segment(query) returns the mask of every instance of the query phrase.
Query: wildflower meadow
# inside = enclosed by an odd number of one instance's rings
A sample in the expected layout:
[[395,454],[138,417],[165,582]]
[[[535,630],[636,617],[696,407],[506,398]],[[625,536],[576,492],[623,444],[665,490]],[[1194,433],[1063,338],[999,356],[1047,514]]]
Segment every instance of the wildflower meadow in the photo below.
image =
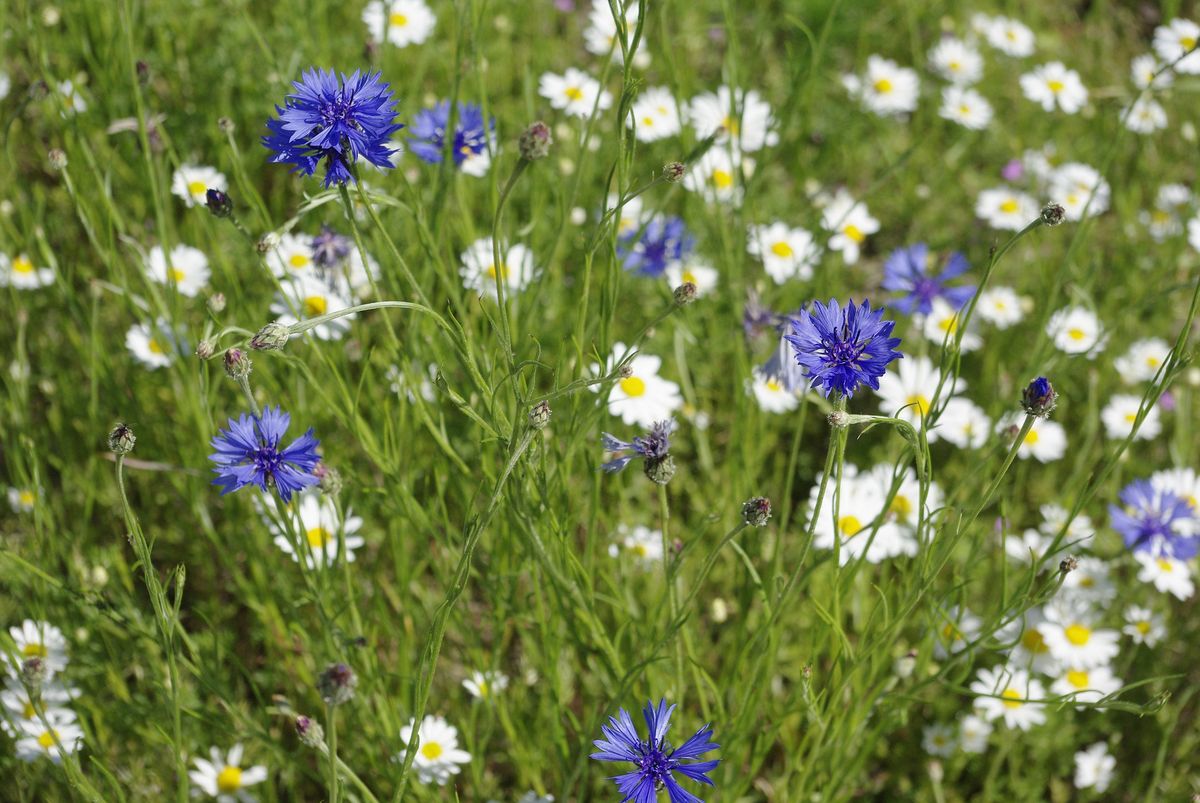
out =
[[1194,589],[1200,538],[1200,367],[1194,363],[1200,305],[1200,6],[1194,2],[667,0],[12,0],[0,5],[0,696],[0,801],[428,802],[1186,801],[1200,798],[1200,614]]

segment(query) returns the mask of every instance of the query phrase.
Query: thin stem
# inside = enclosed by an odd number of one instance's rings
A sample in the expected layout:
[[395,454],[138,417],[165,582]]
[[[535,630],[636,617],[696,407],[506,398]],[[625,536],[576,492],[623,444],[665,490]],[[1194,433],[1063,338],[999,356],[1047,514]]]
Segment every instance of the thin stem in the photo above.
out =
[[326,703],[327,724],[328,772],[329,776],[328,780],[329,796],[330,803],[338,803],[339,798],[337,744],[337,727],[336,706],[330,703]]

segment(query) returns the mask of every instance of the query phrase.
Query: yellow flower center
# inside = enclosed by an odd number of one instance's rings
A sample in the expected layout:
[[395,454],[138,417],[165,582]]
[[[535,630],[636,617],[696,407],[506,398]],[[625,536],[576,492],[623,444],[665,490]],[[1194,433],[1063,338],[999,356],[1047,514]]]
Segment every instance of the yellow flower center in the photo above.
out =
[[51,730],[44,732],[37,737],[37,742],[44,750],[49,751],[55,744],[55,739],[57,736],[57,732]]
[[891,92],[893,88],[892,82],[886,78],[880,78],[874,82],[873,87],[876,92],[880,94],[887,94]]
[[852,224],[848,224],[843,229],[843,233],[852,240],[857,243],[862,243],[865,239],[865,234],[856,226]]
[[421,746],[420,750],[421,754],[427,759],[431,761],[438,759],[444,753],[442,746],[436,742],[429,742]]
[[16,257],[11,263],[13,272],[27,274],[34,272],[34,265],[26,256],[22,255]]
[[24,646],[22,650],[23,656],[27,658],[33,657],[46,658],[48,653],[47,649],[43,644],[37,643],[29,643]]
[[1089,642],[1091,635],[1091,630],[1087,627],[1078,623],[1074,623],[1067,627],[1064,632],[1067,639],[1072,645],[1079,646],[1085,645]]
[[31,701],[25,701],[22,712],[22,717],[26,720],[32,720],[37,714]]
[[1135,423],[1137,417],[1136,413],[1125,413],[1124,419],[1127,423],[1131,424]]
[[735,136],[740,132],[740,126],[738,120],[727,115],[722,122],[722,127],[731,134]]
[[217,787],[219,792],[225,793],[238,791],[241,787],[241,781],[242,771],[239,767],[226,766],[221,769],[217,776]]
[[1160,366],[1161,362],[1157,357],[1153,356],[1148,356],[1145,360],[1147,366],[1151,368],[1156,368]]
[[1179,42],[1181,46],[1186,49],[1190,49],[1196,46],[1197,42],[1196,37],[1188,36],[1181,36]]
[[951,316],[944,318],[937,322],[938,328],[942,331],[953,335],[957,329],[957,315],[951,315]]
[[34,504],[35,496],[32,491],[26,490],[21,490],[18,494],[19,503],[24,506],[30,506]]
[[1065,676],[1068,681],[1075,689],[1084,689],[1088,687],[1089,683],[1089,676],[1088,672],[1079,670],[1069,670]]
[[309,546],[315,549],[325,547],[331,539],[330,533],[324,527],[318,526],[307,530],[306,536]]
[[408,23],[408,19],[406,15],[398,12],[392,12],[389,17],[389,24],[394,27],[405,27]]
[[1095,586],[1095,579],[1091,577],[1083,577],[1079,582],[1080,587],[1087,588],[1091,588]]
[[1161,571],[1171,573],[1174,569],[1173,564],[1164,558],[1159,557],[1156,562]]
[[1148,634],[1151,628],[1150,622],[1146,621],[1140,621],[1136,622],[1134,626],[1139,633],[1144,636]]
[[686,283],[690,283],[698,285],[698,282],[696,277],[691,271],[685,270],[681,276],[682,281]]
[[638,544],[631,548],[635,555],[640,558],[644,558],[648,556],[648,550],[646,546],[642,544]]
[[720,189],[729,189],[733,184],[733,177],[730,172],[719,169],[715,169],[712,174],[712,182]]
[[1086,336],[1084,331],[1076,326],[1068,330],[1067,334],[1070,339],[1077,342],[1083,340]]
[[1004,699],[1004,705],[1009,708],[1014,709],[1020,708],[1023,704],[1021,701],[1025,695],[1011,687],[1004,690],[1000,696]]
[[635,376],[630,376],[620,380],[619,386],[626,396],[631,397],[639,397],[645,394],[646,388],[644,380]]
[[165,351],[161,344],[154,338],[150,338],[147,345],[149,351],[153,354],[158,354],[160,355],[165,353]]
[[564,93],[569,100],[574,101],[580,101],[583,97],[582,90],[577,87],[572,86],[567,88]]
[[168,273],[171,279],[176,283],[181,282],[186,276],[185,272],[173,266],[169,268]]
[[969,114],[971,110],[969,106],[965,104],[960,104],[959,109],[960,114],[965,115]]
[[642,124],[647,127],[650,127],[654,125],[654,118],[648,115],[642,118]]
[[1039,440],[1039,436],[1037,430],[1031,429],[1026,435],[1024,439],[1024,445],[1029,446],[1035,445]]
[[840,518],[838,522],[838,528],[843,535],[847,538],[851,538],[857,534],[863,529],[863,525],[858,518],[852,515],[848,515]]
[[1035,654],[1045,654],[1049,649],[1045,642],[1044,638],[1038,630],[1031,628],[1025,631],[1021,639],[1022,646],[1029,652]]
[[1047,86],[1052,92],[1056,94],[1060,92],[1064,89],[1064,83],[1061,81],[1052,79],[1047,82]]
[[772,378],[767,380],[765,384],[767,389],[773,392],[779,392],[783,390],[782,386],[776,379]]
[[288,261],[289,265],[294,269],[300,270],[306,267],[311,263],[311,259],[307,255],[300,253],[296,253],[291,256]]
[[1005,36],[1008,41],[1014,41],[1018,38],[1015,29],[1006,29]]
[[304,309],[307,316],[312,317],[325,314],[327,310],[327,301],[325,297],[321,296],[309,296],[304,299]]
[[930,401],[926,396],[919,394],[912,394],[906,398],[906,404],[914,406],[920,413],[923,417],[928,414],[930,407]]
[[1016,212],[1019,206],[1016,200],[1011,198],[1008,198],[1000,204],[1000,210],[1007,214],[1012,214]]
[[792,257],[794,255],[794,251],[790,245],[786,242],[781,241],[772,245],[770,250],[776,256],[784,258]]
[[954,60],[949,62],[947,66],[950,71],[955,72],[960,71],[962,64],[958,61]]
[[192,181],[187,183],[187,190],[190,195],[205,195],[207,188],[205,183],[200,181]]
[[962,639],[963,637],[961,631],[952,623],[947,623],[942,630],[942,636],[944,641],[951,644]]
[[493,264],[488,266],[486,273],[489,278],[493,281],[497,281],[498,277],[503,279],[507,279],[508,273],[508,267],[504,264],[500,264],[499,269]]
[[890,506],[888,510],[899,519],[905,521],[909,520],[914,508],[912,501],[905,496],[897,495]]

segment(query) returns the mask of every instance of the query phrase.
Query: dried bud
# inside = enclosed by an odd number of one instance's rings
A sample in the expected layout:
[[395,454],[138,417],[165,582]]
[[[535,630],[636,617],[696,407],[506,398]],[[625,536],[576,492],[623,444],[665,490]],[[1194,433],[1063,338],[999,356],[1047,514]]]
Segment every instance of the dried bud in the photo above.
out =
[[675,303],[680,306],[686,305],[692,302],[697,298],[698,292],[696,285],[692,282],[686,281],[674,289],[673,295]]
[[553,142],[550,130],[544,122],[538,121],[531,124],[521,135],[518,142],[518,147],[521,158],[530,161],[540,160],[546,157]]
[[68,166],[68,160],[66,154],[62,149],[54,148],[49,151],[47,156],[49,165],[54,171],[62,171]]
[[256,350],[281,350],[286,344],[290,336],[289,326],[273,322],[264,326],[251,338],[250,347]]
[[281,242],[281,238],[279,234],[275,232],[267,232],[256,244],[256,251],[261,254],[265,254],[269,253],[277,248]]
[[743,520],[748,526],[759,527],[765,526],[771,517],[771,501],[765,497],[753,497],[744,503],[742,509]]
[[544,429],[550,421],[552,412],[550,407],[547,401],[543,400],[531,408],[528,415],[528,421],[530,426],[535,429],[540,430]]
[[124,455],[130,453],[133,449],[136,442],[136,438],[131,428],[126,423],[118,423],[109,433],[107,440],[109,450],[115,454],[120,455]]
[[320,462],[313,470],[313,475],[318,478],[318,487],[321,492],[327,495],[334,496],[341,492],[343,485],[341,475],[336,469],[324,462]]
[[1058,395],[1049,380],[1044,377],[1038,377],[1029,384],[1023,391],[1021,405],[1027,414],[1041,418],[1046,418],[1056,407]]
[[834,410],[828,414],[827,419],[830,426],[835,429],[844,428],[848,426],[848,415],[845,411],[839,410]]
[[223,312],[226,307],[226,298],[223,293],[218,292],[210,296],[207,303],[210,311],[215,314]]
[[1061,224],[1065,218],[1065,208],[1056,203],[1049,203],[1041,210],[1041,218],[1044,223],[1049,226],[1056,226]]
[[229,348],[224,355],[224,365],[226,373],[231,379],[238,380],[244,379],[250,374],[252,367],[252,363],[248,356],[242,350],[235,348]]
[[211,214],[215,217],[220,218],[228,218],[232,213],[233,207],[233,203],[230,197],[224,192],[220,190],[209,188],[206,192],[206,205]]
[[686,172],[686,167],[684,163],[677,161],[673,161],[664,165],[663,169],[663,173],[665,180],[672,183],[676,183],[682,180]]
[[207,360],[215,354],[215,346],[211,341],[205,340],[201,340],[197,345],[195,352],[196,356],[202,360]]
[[320,675],[317,685],[318,691],[325,702],[330,705],[338,705],[346,703],[353,698],[357,685],[358,679],[352,669],[346,664],[338,663],[330,666]]
[[310,748],[317,749],[324,745],[324,736],[323,729],[319,722],[305,715],[298,715],[295,720],[294,726],[301,743]]
[[627,363],[623,365],[619,368],[618,374],[620,378],[628,378],[632,376],[633,372],[632,365]]
[[48,666],[43,658],[35,656],[25,659],[21,664],[19,673],[20,680],[29,691],[31,697],[40,695],[43,684],[48,680],[50,672]]
[[659,485],[665,485],[674,477],[676,470],[675,463],[673,458],[670,454],[655,460],[644,460],[644,473],[647,478]]
[[1078,560],[1073,556],[1068,556],[1061,561],[1059,567],[1061,573],[1065,575],[1077,569],[1078,567]]
[[223,116],[218,119],[217,124],[218,128],[224,133],[228,134],[233,132],[235,129],[235,125],[231,119]]

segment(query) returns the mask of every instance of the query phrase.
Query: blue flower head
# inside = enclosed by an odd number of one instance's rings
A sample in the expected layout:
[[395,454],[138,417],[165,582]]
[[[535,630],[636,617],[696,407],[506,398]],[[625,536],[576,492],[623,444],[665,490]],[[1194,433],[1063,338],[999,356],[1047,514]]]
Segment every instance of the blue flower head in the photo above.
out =
[[[461,166],[466,159],[484,152],[488,146],[488,141],[495,129],[495,121],[492,117],[486,125],[481,107],[476,104],[459,102],[457,106],[457,114],[451,151],[455,167]],[[429,163],[441,163],[444,153],[446,131],[449,125],[450,101],[442,101],[430,109],[422,110],[415,115],[409,131],[414,138],[410,144],[411,150],[422,160]]]
[[857,307],[852,300],[843,309],[834,298],[827,305],[815,300],[810,308],[791,320],[791,333],[784,337],[792,346],[796,362],[806,370],[811,379],[810,388],[820,388],[825,398],[835,391],[849,399],[861,383],[877,390],[888,363],[904,355],[894,349],[901,341],[890,336],[894,327],[894,321],[882,320],[883,308],[872,310],[867,300]]
[[691,252],[694,245],[694,238],[689,234],[683,221],[679,217],[658,215],[652,218],[643,226],[632,229],[619,238],[617,254],[625,270],[644,276],[655,278],[662,276],[670,265],[685,258]]
[[313,254],[313,261],[321,270],[329,270],[342,264],[349,257],[354,244],[351,239],[339,233],[328,225],[323,225],[320,233],[312,238],[311,247]]
[[606,451],[613,453],[613,459],[600,466],[605,472],[616,472],[622,470],[630,461],[639,456],[648,462],[659,461],[668,456],[670,445],[670,434],[674,431],[675,425],[673,420],[664,420],[653,424],[649,433],[644,436],[635,436],[631,442],[624,442],[607,433],[602,433],[601,444]]
[[208,458],[217,465],[213,472],[218,475],[213,484],[221,486],[223,495],[250,485],[258,486],[264,493],[274,486],[283,502],[287,503],[295,492],[319,482],[313,471],[321,460],[315,449],[319,444],[311,428],[285,448],[279,446],[290,424],[290,415],[277,408],[266,407],[258,418],[243,414],[237,420],[229,419],[228,426],[212,439],[211,445],[216,451]]
[[301,82],[293,82],[296,92],[286,97],[284,107],[275,106],[279,118],[266,121],[270,133],[262,138],[262,144],[274,153],[271,162],[295,164],[294,170],[311,176],[321,162],[325,161],[324,187],[353,180],[349,167],[360,157],[381,168],[392,168],[390,136],[404,126],[393,122],[396,115],[395,103],[389,84],[383,83],[379,72],[363,74],[359,71],[339,79],[332,70],[311,69],[303,73]]
[[602,726],[604,739],[593,742],[599,752],[591,754],[591,758],[603,761],[629,761],[637,767],[632,772],[612,777],[623,797],[623,802],[654,803],[659,789],[666,788],[671,803],[703,803],[702,799],[685,790],[676,779],[676,773],[694,781],[712,786],[713,782],[707,775],[719,764],[719,760],[696,761],[700,756],[720,746],[711,741],[712,729],[706,724],[677,748],[672,748],[666,737],[675,705],[667,707],[664,699],[656,707],[649,701],[642,711],[649,731],[646,741],[640,738],[628,713],[622,707],[617,717],[610,717],[607,725]]
[[941,297],[956,310],[962,307],[975,291],[975,286],[948,287],[947,283],[963,274],[970,267],[965,256],[956,252],[951,254],[940,274],[932,275],[928,268],[928,246],[922,242],[906,248],[899,248],[892,252],[884,264],[884,277],[882,288],[886,290],[904,292],[906,296],[891,303],[894,308],[905,314],[916,312],[930,314],[934,299]]
[[1168,556],[1177,560],[1187,560],[1195,556],[1200,548],[1200,523],[1187,500],[1171,491],[1157,487],[1148,480],[1142,479],[1131,483],[1122,490],[1119,497],[1124,506],[1110,505],[1109,510],[1112,526],[1123,538],[1125,544],[1130,550]]

